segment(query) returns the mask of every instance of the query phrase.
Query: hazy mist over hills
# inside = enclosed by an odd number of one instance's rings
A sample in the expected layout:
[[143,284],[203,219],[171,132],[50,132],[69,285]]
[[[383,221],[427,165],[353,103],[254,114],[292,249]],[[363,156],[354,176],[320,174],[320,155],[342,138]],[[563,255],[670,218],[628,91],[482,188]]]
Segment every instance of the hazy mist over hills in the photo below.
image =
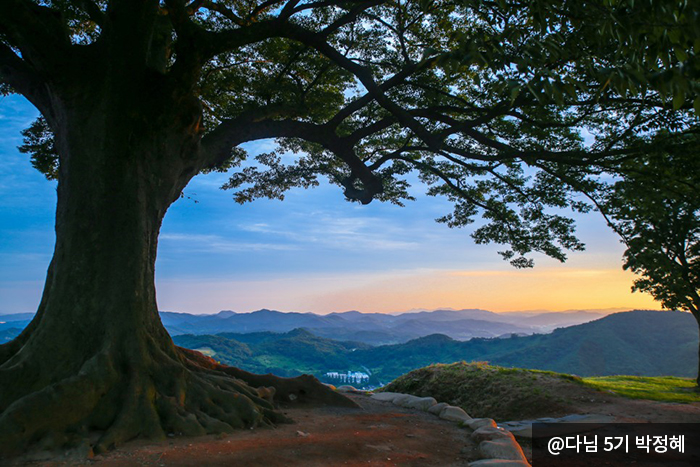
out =
[[[247,333],[266,331],[284,333],[300,328],[307,329],[317,336],[340,340],[355,341],[375,345],[404,343],[412,339],[439,333],[456,340],[468,340],[474,338],[487,338],[550,332],[556,328],[586,323],[608,314],[610,310],[575,310],[563,312],[530,311],[497,313],[480,309],[457,309],[446,308],[431,311],[419,310],[396,314],[374,313],[364,313],[356,311],[336,312],[323,315],[312,313],[286,312],[264,309],[252,312],[238,313],[227,309],[216,314],[202,315],[164,311],[160,313],[163,323],[172,336],[187,334],[216,334],[224,332]],[[23,328],[32,319],[32,312],[0,316],[0,331]]]
[[599,311],[576,310],[567,312],[521,312],[499,313],[478,309],[442,309],[431,311],[417,311],[397,314],[363,313],[356,311],[338,312],[322,315],[311,313],[285,312],[264,309],[248,313],[238,313],[228,310],[212,315],[194,315],[183,313],[161,312],[161,318],[172,335],[187,334],[210,334],[222,332],[248,333],[261,331],[286,332],[303,327],[318,336],[341,340],[356,341],[375,345],[399,343],[436,333],[443,334],[457,340],[467,340],[477,337],[488,338],[514,334],[523,335],[548,332],[560,327],[585,323],[603,317],[607,312]]
[[262,331],[287,332],[299,328],[304,328],[319,336],[340,340],[358,341],[375,345],[404,342],[419,337],[436,333],[443,333],[455,339],[464,340],[476,337],[495,337],[505,334],[531,334],[539,330],[536,326],[518,324],[519,318],[503,319],[497,314],[482,310],[442,310],[426,313],[409,313],[394,315],[375,313],[362,313],[354,311],[321,315],[310,313],[281,312],[265,309],[248,313],[221,312],[215,315],[202,316],[179,313],[162,312],[161,316],[165,326],[172,335],[187,334],[209,334],[221,332],[249,333]]

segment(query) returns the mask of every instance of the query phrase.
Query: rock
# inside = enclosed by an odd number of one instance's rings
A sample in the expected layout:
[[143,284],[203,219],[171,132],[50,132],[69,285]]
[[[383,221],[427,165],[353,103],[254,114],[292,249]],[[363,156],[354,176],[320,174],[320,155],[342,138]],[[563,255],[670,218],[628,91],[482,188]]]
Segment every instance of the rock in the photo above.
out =
[[526,438],[531,439],[533,435],[532,432],[532,425],[523,425],[515,427],[506,427],[506,429],[512,433],[516,438]]
[[392,400],[393,404],[398,406],[405,407],[412,401],[419,399],[417,396],[415,396],[407,394],[399,394]]
[[402,405],[405,407],[425,411],[434,406],[437,405],[437,401],[432,397],[418,397],[414,399],[410,399]]
[[355,393],[360,392],[359,390],[352,386],[348,385],[341,385],[343,386],[339,386],[336,390],[339,392],[351,392]]
[[479,445],[479,451],[484,458],[523,461],[527,462],[525,456],[519,444],[512,438],[504,438],[493,440],[482,441]]
[[439,417],[446,420],[465,423],[472,419],[464,410],[459,407],[453,406],[448,405],[441,410]]
[[478,419],[473,419],[465,423],[471,430],[476,430],[484,426],[488,426],[495,427],[497,426],[493,419],[485,418],[476,418]]
[[442,402],[435,405],[434,405],[428,409],[428,412],[438,416],[444,408],[448,406],[448,404],[444,402]]
[[471,437],[478,442],[487,440],[506,439],[513,439],[513,435],[508,431],[502,428],[489,426],[487,425],[479,428],[472,433]]
[[500,459],[484,459],[473,462],[471,462],[467,465],[476,467],[483,466],[506,467],[531,467],[530,464],[525,461],[510,460]]
[[298,437],[308,437],[309,435],[309,433],[308,432],[304,432],[299,430],[296,433]]
[[325,383],[321,383],[323,384],[327,387],[331,389],[332,390],[336,390],[337,388],[333,384]]
[[615,417],[610,415],[592,414],[586,414],[582,415],[571,415],[561,418],[557,421],[571,423],[591,423],[595,424],[602,423],[609,423],[613,421]]
[[376,400],[383,401],[387,401],[391,402],[398,396],[403,395],[403,394],[392,392],[381,392],[377,393],[372,393],[371,398]]

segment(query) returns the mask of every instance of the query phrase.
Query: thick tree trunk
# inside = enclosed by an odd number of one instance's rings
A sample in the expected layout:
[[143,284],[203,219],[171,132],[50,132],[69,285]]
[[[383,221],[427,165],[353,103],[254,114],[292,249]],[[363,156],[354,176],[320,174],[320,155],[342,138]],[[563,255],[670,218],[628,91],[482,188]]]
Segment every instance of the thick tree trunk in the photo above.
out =
[[[99,120],[98,111],[78,124],[73,118],[69,130],[57,133],[61,161],[56,222],[56,246],[38,313],[26,330],[15,340],[0,347],[0,456],[13,455],[33,445],[46,450],[89,442],[97,453],[134,437],[163,438],[167,433],[196,435],[272,423],[285,419],[274,411],[272,403],[243,381],[246,376],[175,346],[160,321],[157,308],[154,274],[158,234],[164,214],[197,169],[189,160],[188,133],[179,127],[169,132],[165,119],[145,127],[117,122],[118,118]],[[317,392],[331,402],[346,404],[342,397],[327,393],[316,380],[290,381],[270,376],[254,382],[278,386],[278,394]]]
[[696,381],[697,389],[700,390],[700,303],[698,303],[691,311],[697,322],[698,326],[699,333],[698,352],[698,365]]

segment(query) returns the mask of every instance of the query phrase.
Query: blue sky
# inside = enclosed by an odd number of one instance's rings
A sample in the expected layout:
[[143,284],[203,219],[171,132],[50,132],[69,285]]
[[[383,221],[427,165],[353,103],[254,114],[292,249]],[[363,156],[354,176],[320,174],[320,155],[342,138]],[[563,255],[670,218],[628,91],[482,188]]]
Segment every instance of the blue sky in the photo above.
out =
[[[466,229],[453,230],[433,221],[451,210],[445,200],[423,196],[420,185],[413,188],[418,200],[403,208],[376,202],[366,206],[345,202],[339,188],[325,184],[312,190],[292,190],[283,202],[260,200],[241,206],[232,201],[232,193],[218,189],[229,176],[217,173],[197,176],[185,190],[185,195],[168,210],[161,233],[157,270],[158,303],[161,309],[211,314],[222,309],[249,311],[265,307],[288,311],[332,312],[353,309],[384,312],[445,306],[460,308],[478,307],[499,311],[530,309],[561,309],[656,307],[650,298],[629,291],[633,276],[620,270],[622,246],[596,215],[580,216],[578,233],[587,246],[587,252],[571,254],[566,265],[538,256],[535,270],[514,270],[495,253],[500,247],[474,245]],[[38,114],[21,96],[0,97],[0,253],[0,314],[35,310],[54,243],[55,184],[31,167],[27,156],[16,151],[22,139],[20,133]],[[247,146],[251,153],[271,148],[272,141],[262,141]]]

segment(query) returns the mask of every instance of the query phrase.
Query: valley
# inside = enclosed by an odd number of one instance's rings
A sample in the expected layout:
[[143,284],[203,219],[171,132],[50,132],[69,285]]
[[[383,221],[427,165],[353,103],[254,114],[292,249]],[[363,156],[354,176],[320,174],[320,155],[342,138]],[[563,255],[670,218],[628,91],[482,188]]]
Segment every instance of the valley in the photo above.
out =
[[[324,382],[335,385],[347,384],[366,389],[379,387],[412,370],[438,363],[485,361],[495,365],[553,371],[583,376],[632,375],[693,377],[697,364],[698,333],[693,317],[689,313],[636,310],[605,315],[592,312],[553,313],[550,322],[541,314],[523,313],[499,314],[481,310],[442,310],[392,315],[352,312],[318,315],[310,313],[286,313],[262,310],[254,313],[221,312],[215,315],[196,315],[166,312],[161,313],[162,319],[177,345],[199,351],[222,363],[260,374],[269,373],[285,377],[312,374]],[[0,324],[0,342],[9,340],[18,334],[31,318],[31,314],[22,314],[17,321],[7,314]],[[548,332],[553,325],[574,324]],[[453,336],[473,336],[460,340]]]

